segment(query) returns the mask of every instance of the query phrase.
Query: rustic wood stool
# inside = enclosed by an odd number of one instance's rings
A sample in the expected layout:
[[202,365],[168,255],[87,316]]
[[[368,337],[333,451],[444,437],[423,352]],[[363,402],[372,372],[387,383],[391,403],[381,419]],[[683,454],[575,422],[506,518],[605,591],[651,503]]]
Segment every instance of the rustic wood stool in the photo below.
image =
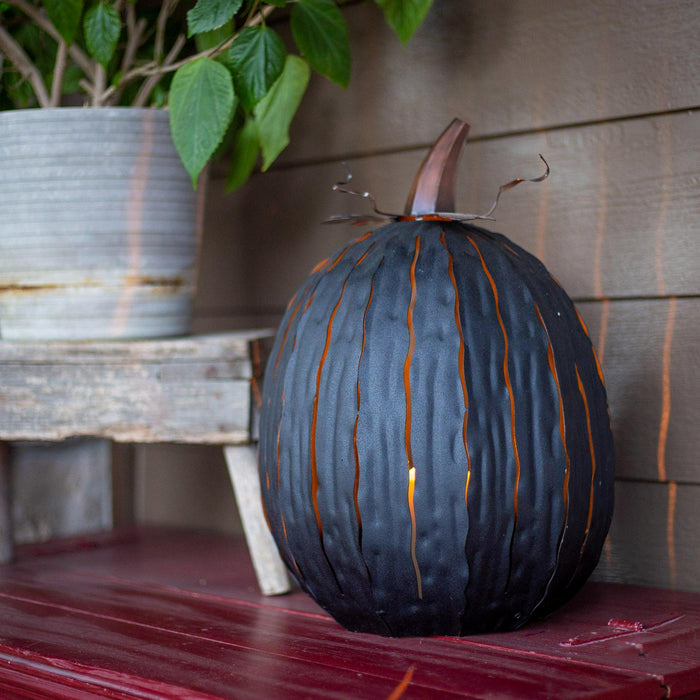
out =
[[[257,418],[264,361],[273,340],[270,331],[251,331],[162,339],[128,341],[34,342],[0,342],[0,441],[57,440],[80,436],[109,438],[117,442],[166,442],[222,445],[254,568],[262,594],[272,595],[289,591],[290,581],[266,525],[262,510],[256,458]],[[6,446],[0,442],[0,564],[13,559],[10,492],[10,469]]]

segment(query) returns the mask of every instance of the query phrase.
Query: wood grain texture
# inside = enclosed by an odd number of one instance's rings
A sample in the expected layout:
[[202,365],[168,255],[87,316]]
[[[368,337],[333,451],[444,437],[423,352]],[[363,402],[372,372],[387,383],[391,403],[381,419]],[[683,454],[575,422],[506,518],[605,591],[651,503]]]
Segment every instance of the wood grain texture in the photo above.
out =
[[105,530],[112,527],[111,449],[109,441],[101,438],[80,438],[57,443],[14,443],[11,451],[13,530],[16,543],[33,542]]
[[291,582],[285,566],[279,555],[277,548],[268,528],[261,507],[261,490],[258,471],[257,446],[237,445],[224,446],[224,453],[228,468],[253,565],[263,595],[276,595],[288,592],[291,588]]
[[[553,170],[544,184],[525,184],[503,195],[494,222],[485,222],[485,227],[503,233],[541,259],[573,298],[700,294],[700,248],[696,245],[697,223],[700,218],[700,183],[697,166],[700,159],[700,111],[518,136],[467,144],[457,178],[457,210],[475,213],[488,211],[500,185],[516,177],[538,176],[543,168],[536,154],[543,153]],[[345,170],[338,162],[271,172],[253,179],[239,196],[224,196],[222,181],[213,181],[206,228],[213,234],[205,238],[201,287],[196,306],[200,315],[220,313],[232,303],[265,314],[272,308],[282,310],[293,292],[316,263],[365,229],[346,225],[324,226],[319,223],[333,214],[371,211],[367,200],[332,192],[332,184],[345,176]],[[350,160],[354,188],[373,192],[382,210],[401,212],[406,191],[425,153],[421,150]],[[222,226],[223,221],[246,221],[245,227]],[[443,127],[435,125],[435,138]]]
[[[403,685],[406,698],[464,697],[475,698],[561,698],[602,697],[623,700],[674,697],[698,690],[698,631],[700,608],[697,595],[596,583],[587,585],[573,601],[554,615],[514,633],[463,638],[390,639],[346,632],[301,593],[264,600],[254,589],[252,568],[239,541],[191,532],[140,531],[115,537],[64,543],[64,548],[31,548],[17,564],[0,569],[0,609],[4,626],[0,646],[0,689],[8,693],[27,688],[46,696],[47,682],[71,691],[92,691],[93,695],[207,698],[387,698]],[[610,618],[641,626],[634,632],[608,625]]]
[[251,359],[249,355],[249,341],[256,333],[234,333],[197,339],[192,338],[128,343],[109,342],[0,344],[0,389],[3,399],[0,405],[0,436],[7,440],[58,439],[78,435],[89,435],[127,442],[151,442],[240,443],[249,441]]
[[681,590],[700,591],[700,564],[697,553],[697,534],[700,527],[698,508],[700,501],[700,485],[671,482],[665,484],[629,481],[619,481],[616,487],[616,509],[610,533],[594,577],[600,580],[650,585]]
[[608,302],[587,302],[579,305],[593,341],[597,348],[605,376],[616,447],[616,472],[618,477],[651,481],[680,481],[700,483],[697,456],[700,451],[700,435],[697,429],[697,409],[700,392],[700,362],[696,350],[700,341],[700,306],[695,299],[660,299]]
[[443,0],[432,8],[423,26],[405,47],[393,36],[372,4],[359,4],[347,9],[354,63],[351,86],[345,91],[316,76],[292,130],[292,145],[282,158],[290,162],[430,144],[454,115],[471,123],[473,137],[488,136],[700,106],[700,62],[697,49],[700,19],[694,0],[623,0],[595,0],[583,4],[574,0],[528,2]]

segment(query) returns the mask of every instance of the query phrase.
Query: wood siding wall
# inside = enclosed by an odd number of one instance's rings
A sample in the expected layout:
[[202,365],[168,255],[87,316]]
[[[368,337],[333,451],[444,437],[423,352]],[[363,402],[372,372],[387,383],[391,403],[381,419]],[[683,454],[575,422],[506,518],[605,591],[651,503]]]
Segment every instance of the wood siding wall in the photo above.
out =
[[[366,203],[331,192],[331,184],[344,176],[343,160],[348,162],[358,188],[371,189],[383,209],[400,212],[415,171],[428,146],[456,115],[473,125],[458,177],[458,211],[488,210],[499,185],[517,176],[530,177],[540,174],[539,152],[549,161],[553,175],[542,185],[525,185],[503,196],[492,227],[539,256],[576,301],[597,346],[607,380],[617,451],[616,514],[597,574],[598,578],[700,591],[700,431],[697,426],[700,377],[700,12],[696,0],[531,0],[438,0],[419,33],[404,49],[386,28],[373,4],[356,4],[346,7],[355,59],[352,85],[346,92],[317,77],[293,126],[291,146],[271,173],[256,176],[240,193],[225,195],[223,176],[215,170],[210,187],[196,325],[198,331],[276,325],[289,297],[315,264],[358,232],[349,226],[323,227],[318,222],[335,213],[366,210]],[[191,522],[227,529],[234,527],[233,497],[223,491],[224,460],[215,449],[140,448],[137,511],[141,519]]]

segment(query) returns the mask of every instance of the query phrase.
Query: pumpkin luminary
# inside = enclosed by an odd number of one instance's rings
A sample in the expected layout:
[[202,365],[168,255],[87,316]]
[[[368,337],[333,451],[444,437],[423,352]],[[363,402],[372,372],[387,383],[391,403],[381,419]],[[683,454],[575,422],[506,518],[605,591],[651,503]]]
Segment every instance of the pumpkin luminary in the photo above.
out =
[[469,224],[469,216],[453,214],[453,180],[468,126],[456,119],[439,139],[421,167],[409,197],[407,214],[359,237],[317,266],[290,302],[266,367],[260,430],[260,475],[265,513],[282,557],[301,587],[348,629],[389,635],[458,635],[513,629],[554,609],[573,595],[595,567],[611,520],[613,497],[613,447],[602,375],[587,332],[571,300],[538,260],[504,237]]

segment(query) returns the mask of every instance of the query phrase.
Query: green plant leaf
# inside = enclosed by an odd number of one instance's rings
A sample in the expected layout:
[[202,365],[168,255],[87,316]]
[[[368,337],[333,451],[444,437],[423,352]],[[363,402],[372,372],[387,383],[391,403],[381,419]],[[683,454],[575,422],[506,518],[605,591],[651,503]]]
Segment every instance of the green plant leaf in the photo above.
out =
[[347,28],[343,15],[333,0],[298,0],[291,8],[291,26],[294,39],[299,49],[313,69],[345,88],[349,84],[351,71],[351,55]]
[[42,4],[50,20],[67,44],[72,44],[75,39],[80,23],[84,4],[83,0],[44,0]]
[[302,59],[294,55],[288,55],[282,73],[270,90],[254,109],[255,122],[258,128],[258,135],[263,156],[263,171],[267,170],[281,152],[289,144],[289,127],[308,84],[310,73],[309,65]]
[[402,42],[407,42],[412,36],[421,24],[433,3],[433,0],[375,0],[378,5],[382,10],[387,21],[394,30]]
[[86,46],[90,54],[106,68],[113,55],[121,32],[121,18],[117,10],[111,5],[104,1],[100,1],[94,5],[86,12],[83,24]]
[[197,177],[218,146],[231,123],[235,100],[235,96],[231,76],[226,67],[214,60],[207,58],[200,58],[183,66],[176,71],[171,84],[169,101],[171,130],[175,146],[195,187]]
[[210,31],[220,27],[233,18],[235,14],[240,8],[242,4],[242,0],[198,0],[194,7],[187,12],[188,36],[190,37],[196,34]]
[[246,111],[251,112],[255,106],[269,90],[284,68],[286,53],[284,42],[273,29],[263,26],[243,28],[228,51],[227,60],[232,72],[236,93]]
[[235,27],[233,21],[228,21],[219,27],[213,30],[201,33],[195,34],[195,44],[198,52],[203,52],[216,47],[231,37],[234,32]]
[[257,125],[253,118],[248,118],[236,135],[230,155],[230,165],[226,182],[226,190],[230,192],[242,186],[249,178],[257,162],[260,149],[260,144]]

